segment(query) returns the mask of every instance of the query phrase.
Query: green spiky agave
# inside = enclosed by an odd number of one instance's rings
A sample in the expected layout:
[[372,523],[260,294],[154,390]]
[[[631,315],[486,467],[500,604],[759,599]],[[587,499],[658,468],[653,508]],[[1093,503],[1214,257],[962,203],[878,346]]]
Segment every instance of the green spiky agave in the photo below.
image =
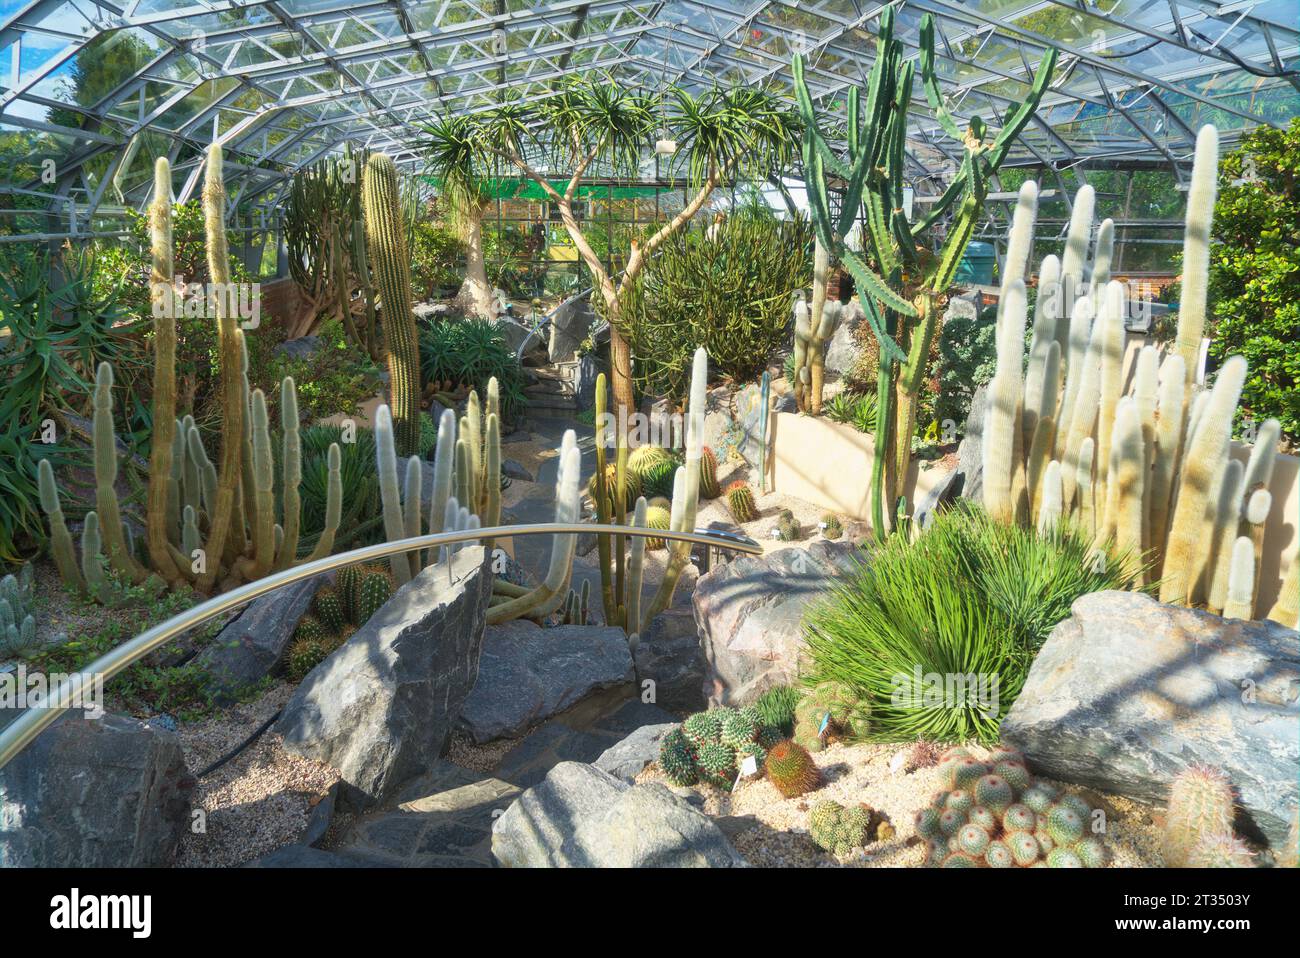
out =
[[[994,137],[980,118],[973,117],[966,131],[959,129],[947,106],[935,72],[934,18],[926,13],[920,22],[920,78],[928,103],[942,130],[962,146],[962,158],[952,183],[918,223],[911,222],[903,212],[906,125],[916,70],[894,33],[895,9],[885,6],[880,15],[876,54],[865,95],[855,86],[848,91],[847,157],[837,157],[820,131],[800,54],[792,61],[796,98],[803,123],[802,161],[818,244],[838,259],[855,279],[859,298],[881,350],[875,459],[872,478],[873,527],[880,536],[889,528],[899,484],[908,473],[917,397],[924,382],[938,315],[936,299],[947,289],[982,213],[988,184],[1046,92],[1058,54],[1047,48],[1025,97]],[[931,255],[915,239],[954,209],[956,217],[938,254]],[[864,210],[866,256],[860,257],[844,245],[844,237]],[[827,184],[832,177],[844,181],[843,197],[833,213]],[[821,325],[820,310],[814,310],[811,325]],[[885,469],[886,455],[893,460],[893,471]]]

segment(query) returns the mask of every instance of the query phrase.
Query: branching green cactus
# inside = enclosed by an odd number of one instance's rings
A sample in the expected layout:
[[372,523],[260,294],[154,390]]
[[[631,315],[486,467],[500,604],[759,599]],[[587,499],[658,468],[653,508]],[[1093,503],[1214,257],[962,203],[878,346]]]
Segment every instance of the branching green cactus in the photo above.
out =
[[[880,346],[879,399],[872,482],[872,516],[876,535],[885,535],[894,519],[895,503],[909,470],[917,398],[925,379],[941,301],[982,213],[989,177],[996,173],[1013,142],[1031,118],[1047,88],[1058,56],[1053,48],[1046,51],[1025,97],[996,136],[989,136],[985,122],[974,116],[965,132],[958,127],[945,102],[935,71],[934,16],[925,14],[920,23],[920,78],[928,102],[943,131],[962,145],[962,161],[952,183],[921,221],[912,224],[903,212],[906,130],[915,66],[905,58],[902,42],[894,37],[895,9],[886,6],[880,13],[877,50],[865,97],[855,86],[848,93],[847,155],[843,160],[832,151],[820,131],[801,56],[793,62],[796,97],[804,123],[803,166],[818,244],[843,264],[855,280],[859,299]],[[934,254],[917,241],[932,225],[955,209],[954,219],[941,249]],[[844,246],[844,237],[865,210],[864,258]],[[838,214],[833,214],[828,189],[829,177],[837,177],[845,183]],[[806,354],[800,368],[817,357]]]

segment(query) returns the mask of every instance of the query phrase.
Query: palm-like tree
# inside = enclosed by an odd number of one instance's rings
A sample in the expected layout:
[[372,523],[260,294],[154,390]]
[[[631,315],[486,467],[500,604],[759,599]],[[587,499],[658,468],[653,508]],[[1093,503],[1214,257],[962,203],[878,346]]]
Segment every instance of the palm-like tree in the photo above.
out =
[[[696,96],[675,87],[664,92],[662,101],[625,88],[610,78],[584,77],[570,79],[556,94],[531,110],[515,103],[505,105],[485,118],[483,145],[492,154],[508,161],[523,175],[534,182],[556,203],[563,223],[602,296],[610,322],[610,355],[614,400],[621,411],[630,414],[634,407],[630,351],[623,326],[623,302],[656,249],[687,226],[719,185],[740,174],[763,177],[790,164],[799,135],[798,116],[773,94],[749,88],[715,89]],[[572,208],[577,191],[593,166],[600,165],[616,175],[635,175],[661,127],[679,144],[671,168],[685,174],[691,195],[683,209],[639,246],[634,243],[621,279],[611,275],[585,236]],[[561,192],[528,160],[529,152],[543,155],[554,168],[569,170],[568,182]]]
[[448,115],[425,129],[430,136],[426,146],[426,170],[440,181],[440,193],[446,204],[450,222],[459,232],[467,247],[467,269],[465,279],[457,298],[466,311],[481,318],[489,319],[493,317],[492,291],[487,279],[481,225],[492,199],[488,181],[478,173],[486,156],[484,144],[490,133],[484,123],[469,116]]

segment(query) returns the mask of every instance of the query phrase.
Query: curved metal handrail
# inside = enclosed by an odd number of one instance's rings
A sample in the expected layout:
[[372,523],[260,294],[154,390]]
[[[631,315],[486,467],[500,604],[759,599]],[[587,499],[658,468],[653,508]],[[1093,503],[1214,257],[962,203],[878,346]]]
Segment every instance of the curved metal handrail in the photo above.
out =
[[544,523],[498,526],[431,534],[363,547],[274,573],[205,601],[141,633],[61,682],[57,691],[51,690],[42,706],[30,707],[0,733],[0,769],[4,766],[62,714],[82,686],[81,676],[94,675],[105,681],[174,638],[222,614],[287,585],[358,562],[382,558],[433,547],[463,543],[488,538],[511,538],[516,536],[575,533],[607,533],[690,542],[755,555],[762,554],[762,547],[752,539],[716,530],[681,532],[609,524],[548,522]]

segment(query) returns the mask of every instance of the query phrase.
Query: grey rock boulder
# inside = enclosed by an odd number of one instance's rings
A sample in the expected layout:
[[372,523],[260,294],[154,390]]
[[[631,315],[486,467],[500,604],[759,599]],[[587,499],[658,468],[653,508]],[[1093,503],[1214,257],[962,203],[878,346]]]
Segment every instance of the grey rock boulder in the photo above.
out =
[[314,335],[308,335],[284,342],[275,348],[275,352],[294,360],[307,360],[313,357],[322,347],[321,337]]
[[324,762],[339,771],[344,784],[339,797],[352,808],[364,808],[389,798],[408,780],[429,770],[436,763],[448,734],[477,677],[491,578],[482,546],[470,546],[453,555],[451,564],[431,565],[405,584],[367,623],[305,678],[286,707],[276,728],[289,751]]
[[1070,618],[1057,625],[1036,657],[1024,687],[1001,725],[1002,739],[1024,750],[1032,768],[1048,777],[1163,805],[1171,779],[1192,763],[1221,768],[1238,790],[1240,830],[1276,843],[1285,836],[1296,801],[1300,771],[1300,708],[1295,691],[1300,687],[1300,634],[1270,622],[1228,620],[1197,610],[1163,605],[1146,595],[1111,591],[1086,595],[1075,601]]
[[860,350],[857,335],[858,327],[866,321],[865,313],[856,297],[842,306],[838,324],[825,346],[823,365],[828,378],[838,379],[851,372],[857,362]]
[[229,702],[242,690],[273,673],[282,663],[298,622],[309,609],[317,591],[327,580],[325,576],[317,576],[290,585],[255,599],[238,618],[224,628],[196,657],[195,663],[208,672],[210,684],[218,701]]
[[673,605],[655,617],[639,640],[634,655],[638,682],[654,681],[655,702],[665,708],[679,713],[700,711],[708,705],[701,691],[707,669],[693,612],[691,598],[694,582],[689,579],[692,571],[688,568],[678,589]]
[[493,828],[492,853],[499,864],[508,867],[664,867],[745,867],[745,863],[713,821],[660,784],[630,785],[588,764],[563,762],[555,766],[541,783],[528,790],[499,818]]
[[586,338],[596,318],[588,295],[562,304],[551,314],[548,350],[549,358],[552,363],[573,359],[578,347]]
[[187,769],[178,737],[173,733],[126,716],[107,714],[92,720],[72,712],[45,731],[28,747],[0,771],[0,868],[35,867],[49,868],[158,867],[170,865],[189,821],[190,797],[196,782]]
[[677,723],[669,722],[640,727],[627,737],[601,754],[593,763],[595,767],[629,784],[633,783],[636,776],[642,772],[647,765],[658,758],[661,740],[668,732],[677,727]]
[[477,682],[460,712],[460,725],[477,744],[517,735],[599,690],[627,683],[634,680],[633,661],[622,629],[602,626],[561,626],[545,629],[522,619],[488,628],[484,637]]
[[984,425],[989,403],[988,385],[980,385],[974,392],[963,438],[959,445],[956,475],[961,477],[960,497],[982,501],[983,437]]
[[850,543],[819,541],[806,548],[785,548],[762,557],[740,556],[700,577],[693,596],[695,619],[706,665],[704,693],[711,705],[741,706],[750,703],[770,687],[794,682],[806,653],[801,624],[805,610],[834,581],[854,569],[856,548]]
[[503,474],[508,478],[522,481],[531,482],[535,480],[534,475],[525,467],[516,460],[507,458],[502,461],[501,469]]

